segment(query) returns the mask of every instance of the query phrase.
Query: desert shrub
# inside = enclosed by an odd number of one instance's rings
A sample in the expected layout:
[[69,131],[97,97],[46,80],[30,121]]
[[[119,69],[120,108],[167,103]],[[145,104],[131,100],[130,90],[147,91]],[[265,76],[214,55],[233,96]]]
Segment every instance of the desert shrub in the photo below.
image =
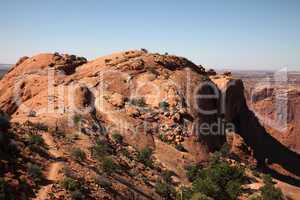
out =
[[60,183],[61,187],[62,187],[67,190],[70,191],[75,191],[80,189],[80,183],[76,180],[72,178],[68,177],[66,177],[62,180],[61,181]]
[[85,152],[83,151],[79,148],[73,148],[71,151],[71,155],[74,159],[75,160],[79,162],[83,162],[85,160],[86,156]]
[[226,143],[221,147],[220,151],[219,151],[222,157],[229,157],[230,153],[230,147],[228,143]]
[[226,185],[226,192],[232,200],[237,199],[237,198],[241,192],[241,189],[242,183],[238,181],[234,180],[233,181],[229,181]]
[[121,154],[122,152],[122,156],[123,155],[127,158],[131,158],[131,156],[128,150],[126,149],[122,149]]
[[83,195],[82,191],[78,190],[74,190],[76,191],[71,192],[71,198],[74,200],[85,200],[86,199],[84,193]]
[[155,187],[155,191],[162,197],[166,199],[172,199],[172,198],[175,194],[175,190],[173,186],[167,183],[166,183],[159,181],[161,182],[156,183]]
[[30,163],[27,164],[27,169],[29,174],[33,179],[35,182],[39,182],[42,181],[43,177],[43,174],[41,168],[37,165]]
[[213,183],[215,182],[209,178],[198,178],[194,181],[193,182],[193,191],[195,192],[199,192],[211,197],[214,197],[214,199],[219,192],[220,192],[220,189],[217,184]]
[[35,123],[34,125],[35,129],[42,131],[48,131],[48,126],[42,123]]
[[176,144],[175,147],[178,151],[185,152],[186,152],[186,150],[182,144]]
[[123,143],[123,137],[120,133],[116,132],[113,132],[112,137],[114,141],[120,144]]
[[199,165],[191,165],[186,168],[187,172],[186,170],[186,175],[188,179],[188,180],[192,182],[193,181],[199,177],[201,172],[201,169]]
[[78,114],[77,114],[73,116],[73,121],[75,125],[77,125],[81,122],[82,118],[82,116]]
[[111,151],[112,151],[110,147],[105,141],[100,141],[100,140],[96,142],[96,143],[91,149],[92,156],[97,159],[100,160],[104,157],[111,153]]
[[163,101],[159,103],[159,106],[162,110],[167,111],[169,107],[169,103],[165,101]]
[[190,199],[191,200],[214,200],[214,199],[205,195],[201,193],[195,193],[195,195],[194,193]]
[[108,157],[106,157],[103,159],[102,166],[103,171],[107,173],[108,174],[110,174],[116,172],[118,169],[118,165],[114,162],[112,158]]
[[94,177],[94,179],[95,183],[101,187],[102,188],[106,189],[110,189],[112,187],[112,183],[111,182],[108,178],[101,176],[98,176]]
[[249,199],[250,200],[263,200],[260,194],[254,194],[250,196]]
[[172,175],[173,176],[176,174],[172,171],[166,170],[168,171],[163,171],[161,174],[162,177],[165,182],[170,183],[171,183],[172,179]]
[[153,152],[151,148],[147,147],[143,149],[138,153],[138,154],[137,158],[139,162],[143,163],[145,166],[152,167],[153,165],[152,156]]
[[236,199],[239,195],[241,191],[241,187],[245,179],[245,174],[244,169],[237,166],[231,166],[227,163],[223,161],[219,161],[219,162],[211,164],[206,168],[201,170],[200,174],[199,174],[197,179],[193,181],[193,192],[199,192],[215,199],[222,200],[232,200]]
[[262,200],[283,200],[283,195],[282,191],[278,188],[276,188],[273,181],[271,176],[267,175],[265,176],[264,177],[264,181],[265,185],[261,188],[260,187],[261,195]]
[[130,99],[130,103],[135,106],[141,107],[145,107],[146,106],[145,99],[142,97],[138,97],[140,98],[134,98]]
[[159,139],[163,142],[165,143],[169,143],[169,142],[166,137],[165,134],[160,133],[159,135]]
[[28,141],[29,145],[36,145],[43,146],[44,144],[44,139],[39,135],[29,135],[28,137]]
[[176,198],[174,199],[179,200],[190,200],[192,196],[192,190],[190,188],[186,187],[181,187],[178,192],[177,191]]

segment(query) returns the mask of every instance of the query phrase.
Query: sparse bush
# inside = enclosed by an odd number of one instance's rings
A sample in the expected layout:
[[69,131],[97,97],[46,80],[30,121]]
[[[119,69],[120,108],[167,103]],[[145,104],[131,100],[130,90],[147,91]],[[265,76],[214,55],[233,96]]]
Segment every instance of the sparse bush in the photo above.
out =
[[82,116],[78,114],[77,114],[73,116],[73,121],[75,125],[77,125],[81,122],[82,118]]
[[108,178],[101,176],[96,176],[94,179],[95,183],[99,185],[101,187],[105,189],[110,189],[112,187],[112,183],[111,182]]
[[138,153],[138,158],[137,156],[138,161],[143,163],[145,166],[152,167],[153,165],[152,156],[153,152],[151,148],[147,147],[143,149]]
[[44,144],[44,139],[39,135],[29,135],[28,140],[29,145],[36,145],[43,146]]
[[35,123],[34,126],[37,130],[44,131],[48,131],[48,126],[42,123]]
[[159,135],[159,139],[163,142],[168,144],[171,142],[169,141],[168,141],[165,135],[165,134],[160,133]]
[[265,185],[261,188],[260,188],[262,200],[283,200],[283,195],[282,191],[278,188],[276,188],[273,181],[271,176],[267,175],[265,176],[264,177],[264,181]]
[[176,196],[176,200],[190,200],[192,196],[193,191],[189,188],[185,187],[181,187],[177,193]]
[[145,99],[142,97],[138,97],[140,98],[134,98],[130,99],[130,103],[135,106],[141,107],[145,107],[146,106]]
[[200,172],[197,179],[193,181],[193,191],[199,192],[215,199],[222,200],[235,200],[239,195],[241,191],[241,187],[245,179],[245,174],[244,169],[237,166],[231,166],[227,163],[223,161],[217,161],[219,162],[214,162]]
[[193,194],[190,200],[214,200],[214,199],[205,195],[201,193],[196,193],[194,194]]
[[123,143],[123,136],[119,133],[115,131],[114,133],[113,131],[112,137],[114,141],[120,144]]
[[60,183],[61,186],[65,189],[69,191],[75,191],[80,189],[80,183],[76,180],[72,178],[68,177],[65,177]]
[[162,182],[158,182],[155,186],[155,191],[162,197],[166,199],[172,199],[175,194],[175,189],[169,184]]
[[43,177],[43,174],[41,168],[37,165],[30,163],[27,164],[27,169],[29,174],[33,179],[35,182],[39,182],[42,181]]
[[91,152],[93,157],[99,160],[100,160],[104,157],[111,153],[111,149],[109,145],[103,141],[97,141],[95,145],[92,147]]
[[163,101],[159,103],[159,106],[162,110],[167,111],[169,108],[169,103],[165,101]]
[[188,179],[188,180],[192,182],[193,181],[199,177],[201,172],[201,169],[199,165],[191,165],[189,166],[188,166],[186,170],[187,170],[186,175]]
[[121,153],[127,158],[131,158],[131,156],[128,150],[126,149],[122,149]]
[[108,174],[110,174],[116,172],[118,169],[118,165],[114,162],[112,158],[108,157],[105,157],[103,160],[102,165],[103,171],[107,173]]
[[163,180],[168,183],[171,183],[172,179],[172,175],[173,176],[176,174],[172,171],[167,170],[167,171],[162,172],[161,177],[162,175]]
[[83,151],[79,148],[75,148],[71,150],[71,155],[74,159],[75,160],[79,162],[83,162],[85,160],[86,156],[85,152]]
[[221,147],[220,151],[219,151],[222,157],[229,157],[230,153],[230,147],[228,143],[226,143]]

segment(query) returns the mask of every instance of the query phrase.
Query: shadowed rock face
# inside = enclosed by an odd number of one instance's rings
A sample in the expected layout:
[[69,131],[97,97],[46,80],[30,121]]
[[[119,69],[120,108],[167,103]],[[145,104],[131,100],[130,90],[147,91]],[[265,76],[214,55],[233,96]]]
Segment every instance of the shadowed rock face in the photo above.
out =
[[[225,101],[226,112],[225,117],[228,122],[233,122],[236,128],[236,132],[242,137],[247,145],[252,148],[255,157],[260,165],[265,165],[266,160],[270,163],[268,164],[274,163],[278,164],[287,170],[295,175],[300,176],[300,157],[297,153],[292,151],[281,143],[275,138],[271,136],[261,124],[259,120],[253,112],[248,108],[245,97],[243,96],[244,92],[244,88],[243,83],[239,80],[231,80],[219,78],[213,81],[221,88],[223,93],[223,97]],[[264,95],[260,95],[257,99],[263,98],[267,95],[268,96],[269,92],[264,92]]]

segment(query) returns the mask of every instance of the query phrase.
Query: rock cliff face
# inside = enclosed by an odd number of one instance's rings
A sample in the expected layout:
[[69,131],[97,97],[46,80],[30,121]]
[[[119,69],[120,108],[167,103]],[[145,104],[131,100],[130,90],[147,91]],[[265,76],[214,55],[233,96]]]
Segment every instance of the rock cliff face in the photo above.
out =
[[[296,151],[292,151],[289,147],[282,143],[274,136],[273,132],[268,132],[276,127],[269,129],[263,126],[258,116],[248,107],[246,99],[243,94],[245,94],[243,82],[238,79],[229,78],[226,76],[219,76],[215,77],[212,77],[212,79],[222,91],[223,105],[225,109],[225,119],[235,125],[235,130],[243,139],[246,144],[253,150],[253,154],[259,165],[265,166],[270,166],[273,164],[277,164],[298,177],[300,174],[300,156]],[[281,93],[283,92],[278,89],[262,88],[252,95],[253,99],[254,105],[259,112],[264,113],[263,115],[279,120],[282,119],[282,115],[296,112],[290,110],[290,106],[298,103],[293,97],[298,93],[295,91],[287,93],[291,96],[283,100],[289,101],[287,103],[288,109],[285,113],[281,107],[285,105],[282,101],[276,106],[275,100],[273,101],[270,99],[275,98],[274,91]],[[286,119],[287,126],[289,126],[293,117],[287,114]],[[269,108],[280,109],[282,111],[268,113],[265,109],[271,109]],[[258,104],[262,101],[267,101],[268,97],[271,101],[263,106]]]
[[[67,165],[82,176],[91,191],[91,199],[116,199],[109,193],[101,191],[94,184],[94,174],[99,174],[96,166],[95,153],[102,154],[108,151],[113,160],[127,170],[128,174],[120,174],[116,177],[110,177],[116,190],[122,195],[129,196],[137,193],[146,199],[159,199],[153,189],[153,183],[160,181],[159,173],[166,170],[174,172],[176,178],[171,180],[178,185],[189,184],[185,172],[188,165],[195,163],[205,163],[213,152],[220,149],[226,141],[226,133],[234,132],[240,136],[234,138],[232,143],[240,147],[242,146],[249,150],[245,156],[242,151],[239,155],[247,159],[254,157],[259,165],[270,167],[273,163],[290,172],[286,175],[299,176],[299,155],[277,141],[261,123],[260,119],[248,107],[242,80],[232,78],[229,72],[219,75],[213,70],[206,72],[202,66],[198,66],[182,57],[149,53],[145,50],[120,52],[88,61],[84,58],[65,54],[41,54],[31,57],[22,57],[0,81],[0,109],[10,115],[14,136],[22,148],[30,145],[26,134],[29,130],[35,137],[42,136],[50,151],[38,156],[34,148],[23,152],[24,156],[49,170],[49,180],[57,182],[62,165]],[[253,95],[254,108],[256,106],[273,118],[279,119],[283,118],[267,107],[274,96],[275,89],[262,88]],[[296,124],[298,113],[296,97],[299,93],[293,90],[289,94],[292,99],[288,107],[292,114],[287,115],[287,122]],[[149,169],[133,158],[138,156],[147,149],[151,149],[156,167]],[[75,162],[70,148],[81,148],[87,157],[85,163]],[[60,194],[58,185],[50,184],[38,191],[38,196],[46,195],[50,192]],[[135,175],[137,170],[144,177],[149,178],[149,182],[140,183],[143,178]],[[14,183],[18,178],[7,181]],[[22,160],[20,166],[25,165]],[[8,174],[13,172],[6,170]]]
[[[146,147],[156,148],[160,149],[160,140],[175,145],[182,145],[192,155],[191,160],[185,162],[199,161],[208,159],[209,153],[218,149],[225,143],[225,134],[214,135],[201,132],[201,125],[205,123],[208,127],[218,121],[219,113],[218,98],[201,98],[201,95],[219,95],[214,83],[209,80],[205,71],[186,59],[174,56],[147,53],[143,51],[126,51],[99,58],[88,62],[83,58],[72,55],[48,54],[41,54],[30,58],[23,57],[0,82],[0,108],[12,117],[12,122],[22,123],[28,120],[45,124],[50,127],[55,127],[72,132],[74,128],[74,118],[81,118],[80,126],[82,131],[91,135],[103,135],[105,131],[109,134],[118,131],[124,138],[125,142],[140,150]],[[157,151],[157,157],[167,164],[169,158]],[[169,167],[175,169],[177,164],[173,163]],[[180,167],[184,168],[184,161]],[[204,111],[214,111],[209,113]]]
[[272,86],[264,86],[260,88],[253,90],[252,95],[252,99],[248,100],[250,108],[256,113],[260,121],[273,136],[290,149],[296,152],[300,153],[300,139],[299,132],[300,128],[299,124],[300,120],[299,116],[300,112],[300,91],[298,87],[289,85],[283,86],[274,85]]

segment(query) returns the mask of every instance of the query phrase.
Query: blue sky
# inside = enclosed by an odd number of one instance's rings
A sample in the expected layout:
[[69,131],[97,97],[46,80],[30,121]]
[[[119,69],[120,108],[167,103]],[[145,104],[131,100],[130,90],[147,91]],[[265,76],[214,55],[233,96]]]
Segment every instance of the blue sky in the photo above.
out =
[[174,54],[186,57],[197,64],[202,64],[208,67],[219,69],[223,68],[246,69],[278,69],[284,67],[289,67],[295,69],[300,69],[300,0],[193,0],[187,1],[155,0],[147,1],[139,0],[135,1],[113,0],[102,1],[92,0],[79,1],[71,0],[25,0],[0,0],[0,63],[15,63],[18,58],[24,55],[30,56],[42,52],[63,52],[81,55],[91,59],[119,50],[146,48],[152,52],[156,52]]

